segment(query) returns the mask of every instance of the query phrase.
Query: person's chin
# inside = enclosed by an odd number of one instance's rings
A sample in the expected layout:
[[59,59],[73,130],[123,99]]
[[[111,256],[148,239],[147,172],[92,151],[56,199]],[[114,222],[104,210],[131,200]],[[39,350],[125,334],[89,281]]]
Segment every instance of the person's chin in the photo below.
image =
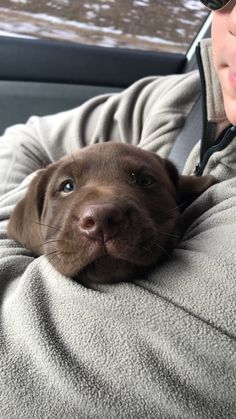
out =
[[221,73],[221,77],[220,78],[223,96],[224,103],[224,107],[227,118],[231,124],[236,125],[236,74],[233,73],[229,68],[230,67],[226,67]]
[[227,95],[224,95],[224,103],[225,111],[227,118],[232,125],[236,125],[236,96],[235,98]]

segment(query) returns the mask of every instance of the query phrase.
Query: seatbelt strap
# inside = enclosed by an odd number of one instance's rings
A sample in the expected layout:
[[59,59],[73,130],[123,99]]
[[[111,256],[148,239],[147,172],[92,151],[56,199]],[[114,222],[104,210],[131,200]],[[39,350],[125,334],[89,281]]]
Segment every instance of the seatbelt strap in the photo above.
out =
[[180,172],[182,172],[186,161],[191,151],[196,143],[200,140],[202,133],[202,99],[201,94],[197,100],[187,118],[182,129],[177,137],[175,142],[169,155],[170,160],[172,160],[176,165]]

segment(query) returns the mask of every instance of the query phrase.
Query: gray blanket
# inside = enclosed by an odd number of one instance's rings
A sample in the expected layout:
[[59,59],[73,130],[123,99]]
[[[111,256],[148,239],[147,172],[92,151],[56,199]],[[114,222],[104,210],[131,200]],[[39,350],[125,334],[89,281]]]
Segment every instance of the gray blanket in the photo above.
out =
[[[236,179],[231,179],[211,188],[185,212],[184,219],[186,230],[185,236],[169,261],[161,265],[147,278],[137,278],[131,283],[123,283],[116,285],[101,285],[92,290],[56,273],[44,256],[35,259],[25,250],[2,235],[0,242],[0,268],[2,297],[0,346],[1,352],[0,383],[0,415],[1,419],[94,418],[234,418],[236,411],[236,347],[235,262],[236,228]],[[197,220],[189,225],[193,211]]]

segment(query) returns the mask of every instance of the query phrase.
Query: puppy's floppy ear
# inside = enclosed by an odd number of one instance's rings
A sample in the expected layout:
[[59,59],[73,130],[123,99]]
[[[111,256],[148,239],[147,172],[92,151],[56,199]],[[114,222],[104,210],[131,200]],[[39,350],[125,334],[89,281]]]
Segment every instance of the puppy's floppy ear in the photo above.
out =
[[45,196],[49,178],[55,166],[51,164],[48,168],[40,170],[31,182],[25,196],[15,207],[9,221],[8,228],[8,236],[20,243],[37,255],[42,254],[41,245],[42,247],[42,238],[40,221],[44,205]]
[[211,186],[216,183],[216,179],[211,175],[197,176],[188,176],[180,175],[179,177],[178,188],[178,200],[180,205],[183,205],[183,208],[185,208],[189,205],[199,196]]
[[216,183],[216,179],[210,175],[198,176],[190,175],[192,176],[183,175],[179,174],[178,171],[173,163],[167,159],[164,159],[165,164],[166,168],[171,180],[175,187],[177,192],[177,203],[182,207],[182,211],[189,205],[199,196],[206,190],[215,183]]

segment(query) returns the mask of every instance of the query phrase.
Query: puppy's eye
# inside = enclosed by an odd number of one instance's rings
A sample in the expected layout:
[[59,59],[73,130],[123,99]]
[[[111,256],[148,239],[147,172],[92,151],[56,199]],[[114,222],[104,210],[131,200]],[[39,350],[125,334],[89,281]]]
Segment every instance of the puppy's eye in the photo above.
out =
[[138,176],[137,180],[137,184],[141,187],[148,187],[154,184],[155,182],[155,178],[151,175],[142,175]]
[[63,182],[60,188],[61,191],[67,194],[72,192],[74,191],[76,187],[75,183],[71,180],[66,180],[68,181]]
[[152,185],[156,182],[155,178],[151,175],[144,174],[136,175],[133,172],[130,177],[130,182],[135,184],[143,188],[148,187]]

